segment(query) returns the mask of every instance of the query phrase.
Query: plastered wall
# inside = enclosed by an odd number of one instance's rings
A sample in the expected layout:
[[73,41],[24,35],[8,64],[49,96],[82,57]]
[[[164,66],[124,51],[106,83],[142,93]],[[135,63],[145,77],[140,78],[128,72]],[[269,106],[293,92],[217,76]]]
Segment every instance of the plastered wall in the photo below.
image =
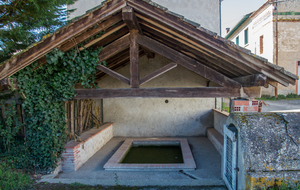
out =
[[[215,105],[215,98],[151,98],[122,98],[118,99],[104,99],[104,122],[114,122],[114,136],[137,137],[171,136],[193,136],[206,135],[206,128],[213,127],[213,114],[212,110]],[[196,74],[178,65],[176,68],[142,85],[143,88],[152,87],[206,87],[207,80]],[[163,57],[156,54],[155,59],[149,59],[145,56],[140,58],[140,76],[141,78],[162,67],[171,62]],[[104,88],[129,88],[128,85],[114,78],[107,76],[98,83],[99,87]],[[121,74],[129,78],[129,64],[127,66],[117,71]],[[169,103],[165,103],[167,99]]]
[[[219,4],[219,0],[180,0],[154,0],[152,1],[168,8],[171,11],[182,15],[188,19],[198,23],[203,27],[214,32],[219,34],[220,30],[220,23]],[[79,0],[71,6],[68,6],[68,9],[77,9],[70,15],[69,19],[85,14],[86,11],[100,4],[103,0]]]

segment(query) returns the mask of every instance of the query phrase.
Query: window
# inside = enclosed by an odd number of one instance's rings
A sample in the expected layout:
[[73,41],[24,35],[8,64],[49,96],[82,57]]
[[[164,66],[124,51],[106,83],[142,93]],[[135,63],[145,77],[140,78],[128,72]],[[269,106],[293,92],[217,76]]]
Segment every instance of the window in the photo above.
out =
[[244,31],[245,45],[248,44],[248,28]]
[[300,61],[298,61],[298,66],[300,66]]
[[236,37],[236,45],[239,45],[239,37],[240,36]]
[[260,54],[263,54],[263,36],[264,35],[260,36]]

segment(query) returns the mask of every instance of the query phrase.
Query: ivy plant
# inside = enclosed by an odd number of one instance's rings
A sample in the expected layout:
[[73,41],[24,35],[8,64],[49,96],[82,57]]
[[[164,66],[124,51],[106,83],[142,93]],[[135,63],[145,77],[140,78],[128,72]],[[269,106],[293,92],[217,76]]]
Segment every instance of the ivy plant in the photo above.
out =
[[75,84],[79,82],[86,87],[92,88],[96,86],[94,82],[95,80],[96,67],[99,63],[99,55],[101,47],[94,50],[86,49],[79,52],[77,47],[67,52],[63,52],[56,49],[46,55],[47,63],[41,66],[36,62],[20,71],[12,77],[17,78],[20,93],[25,97],[22,105],[25,112],[25,124],[26,133],[25,142],[26,148],[29,152],[27,160],[30,160],[30,165],[36,169],[45,170],[53,168],[60,157],[66,141],[66,130],[64,101],[72,99],[74,96]]

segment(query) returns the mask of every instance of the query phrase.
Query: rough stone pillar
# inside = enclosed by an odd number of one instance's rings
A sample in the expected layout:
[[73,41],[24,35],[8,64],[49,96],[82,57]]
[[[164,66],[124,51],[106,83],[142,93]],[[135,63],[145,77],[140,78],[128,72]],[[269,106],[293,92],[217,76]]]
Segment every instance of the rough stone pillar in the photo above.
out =
[[300,113],[232,113],[225,124],[228,126],[233,124],[238,130],[238,146],[237,150],[238,170],[237,189],[261,189],[276,185],[280,186],[284,183],[294,186],[300,181]]

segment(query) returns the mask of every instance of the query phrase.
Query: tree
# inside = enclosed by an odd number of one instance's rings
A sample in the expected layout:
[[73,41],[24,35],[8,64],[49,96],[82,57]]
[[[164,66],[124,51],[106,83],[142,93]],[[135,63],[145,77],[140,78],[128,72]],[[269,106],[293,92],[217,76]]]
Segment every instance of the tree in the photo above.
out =
[[40,40],[44,35],[54,32],[58,28],[66,24],[66,18],[68,11],[66,9],[65,5],[73,4],[76,0],[0,0],[0,63],[11,57],[15,53],[16,53],[24,49],[33,43]]

